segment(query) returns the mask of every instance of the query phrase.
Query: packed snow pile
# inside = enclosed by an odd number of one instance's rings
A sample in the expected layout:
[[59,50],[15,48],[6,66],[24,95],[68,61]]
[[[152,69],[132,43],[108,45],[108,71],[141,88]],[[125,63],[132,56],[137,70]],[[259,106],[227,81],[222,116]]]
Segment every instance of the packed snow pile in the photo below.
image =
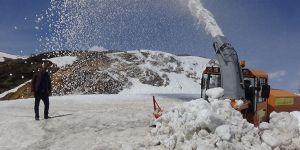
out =
[[275,113],[277,112],[273,112],[270,114],[270,118],[271,118],[269,123],[262,123],[259,128],[261,129],[261,137],[262,141],[269,145],[269,146],[273,148],[286,149],[300,149],[300,136],[299,132],[298,119],[289,113],[287,112]]
[[220,87],[215,87],[217,88],[213,88],[206,90],[205,94],[210,98],[215,99],[221,98],[224,94],[224,89]]
[[[252,124],[243,119],[241,113],[233,109],[228,101],[212,100],[210,103],[203,99],[198,99],[185,103],[181,106],[178,106],[163,114],[160,118],[155,121],[156,127],[151,131],[152,139],[152,144],[157,145],[162,145],[168,149],[222,149],[222,150],[226,149],[230,150],[235,149],[243,150],[241,149],[265,149],[267,150],[273,148],[297,148],[296,143],[299,142],[299,130],[297,124],[297,120],[287,113],[272,114],[270,123],[264,123],[264,127],[261,131]],[[283,140],[273,141],[280,138]],[[284,119],[284,123],[283,121],[277,119]]]
[[256,145],[261,146],[259,138],[259,130],[242,118],[242,116],[239,112],[232,109],[229,102],[215,100],[210,103],[203,99],[198,99],[184,104],[181,106],[177,107],[162,115],[163,116],[156,121],[156,128],[151,131],[153,136],[159,140],[159,142],[168,148],[175,149],[220,149],[251,149],[251,145]]
[[4,62],[5,60],[5,58],[14,59],[22,59],[25,57],[22,57],[14,55],[1,52],[0,53],[0,62]]
[[293,111],[295,112],[291,112],[290,114],[297,118],[298,122],[298,125],[300,129],[300,111]]

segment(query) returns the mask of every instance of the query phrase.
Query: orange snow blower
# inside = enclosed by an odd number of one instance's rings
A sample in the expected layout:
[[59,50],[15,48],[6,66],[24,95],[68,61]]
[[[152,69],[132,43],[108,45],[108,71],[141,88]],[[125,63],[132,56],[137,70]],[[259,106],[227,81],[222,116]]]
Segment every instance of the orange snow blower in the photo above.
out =
[[155,96],[153,96],[153,106],[154,110],[153,114],[156,119],[160,117],[162,114],[162,109],[161,108],[155,99]]

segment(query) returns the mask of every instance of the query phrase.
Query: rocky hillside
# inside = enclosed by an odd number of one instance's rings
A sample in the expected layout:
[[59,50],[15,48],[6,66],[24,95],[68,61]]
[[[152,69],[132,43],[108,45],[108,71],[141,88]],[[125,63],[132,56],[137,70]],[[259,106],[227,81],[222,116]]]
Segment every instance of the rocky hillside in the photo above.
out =
[[47,60],[47,59],[59,56],[69,55],[71,53],[68,51],[59,51],[61,52],[56,52],[44,53],[36,55],[31,56],[27,58],[15,56],[14,55],[6,54],[1,52],[0,55],[3,61],[0,61],[0,94],[0,99],[15,99],[23,97],[30,97],[30,93],[22,91],[21,89],[27,89],[27,90],[24,91],[29,91],[31,90],[25,87],[18,90],[23,92],[14,92],[18,89],[13,90],[13,92],[5,92],[18,86],[30,80],[36,70],[38,65],[44,63],[49,68],[49,72],[56,72],[59,68],[54,64],[50,61]]
[[[167,53],[157,51],[141,50],[135,50],[137,51],[120,52],[106,51],[102,52],[94,51],[81,51],[69,53],[70,57],[75,58],[73,62],[66,65],[62,65],[67,58],[63,57],[43,60],[49,61],[60,66],[59,70],[55,71],[51,74],[53,85],[53,95],[86,94],[116,94],[120,93],[124,94],[139,93],[199,93],[200,89],[201,75],[205,65],[209,60],[204,58],[192,56],[178,56]],[[27,88],[23,87],[23,89],[13,93],[26,93],[26,89],[28,89],[29,84],[26,84]],[[7,95],[4,99],[10,99]],[[24,95],[30,95],[29,93]]]

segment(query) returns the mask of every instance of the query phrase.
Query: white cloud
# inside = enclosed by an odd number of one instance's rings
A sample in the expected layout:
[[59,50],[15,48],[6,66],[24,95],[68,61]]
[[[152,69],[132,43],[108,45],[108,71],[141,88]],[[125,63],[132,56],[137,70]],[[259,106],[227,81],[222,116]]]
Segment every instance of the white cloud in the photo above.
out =
[[269,79],[274,79],[281,80],[283,76],[284,77],[286,75],[286,71],[284,70],[280,70],[275,72],[269,73]]

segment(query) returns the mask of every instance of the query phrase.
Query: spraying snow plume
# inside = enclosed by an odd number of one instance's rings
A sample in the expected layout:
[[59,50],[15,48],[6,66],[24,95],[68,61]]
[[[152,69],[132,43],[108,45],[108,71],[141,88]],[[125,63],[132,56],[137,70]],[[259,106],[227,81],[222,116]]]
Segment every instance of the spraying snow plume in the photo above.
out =
[[192,14],[193,15],[198,19],[199,23],[203,25],[207,33],[208,33],[213,37],[217,36],[218,35],[224,36],[223,32],[222,31],[218,25],[212,14],[205,8],[203,6],[200,0],[188,0],[188,6]]
[[[42,16],[38,16],[36,23],[45,23],[45,26],[39,25],[45,29],[49,30],[49,34],[38,39],[41,43],[41,47],[48,50],[66,49],[71,50],[85,50],[90,48],[95,45],[100,45],[109,49],[136,49],[140,48],[157,49],[166,45],[163,41],[169,41],[178,34],[178,20],[174,19],[179,15],[183,15],[182,11],[178,4],[179,0],[172,1],[168,0],[115,0],[111,1],[105,0],[51,0],[50,6]],[[165,34],[167,30],[169,34]]]
[[205,25],[206,31],[214,36],[223,34],[210,12],[204,8],[199,0],[147,0],[116,0],[112,1],[104,0],[51,0],[49,8],[42,14],[37,16],[36,21],[39,30],[48,30],[47,34],[38,37],[38,41],[41,42],[41,49],[50,50],[66,49],[71,50],[86,50],[95,45],[100,45],[109,49],[136,49],[140,48],[155,49],[159,49],[168,45],[178,44],[178,48],[182,43],[177,43],[176,36],[186,36],[186,34],[178,29],[190,25],[190,20],[183,19],[189,17],[191,11],[201,24]]

